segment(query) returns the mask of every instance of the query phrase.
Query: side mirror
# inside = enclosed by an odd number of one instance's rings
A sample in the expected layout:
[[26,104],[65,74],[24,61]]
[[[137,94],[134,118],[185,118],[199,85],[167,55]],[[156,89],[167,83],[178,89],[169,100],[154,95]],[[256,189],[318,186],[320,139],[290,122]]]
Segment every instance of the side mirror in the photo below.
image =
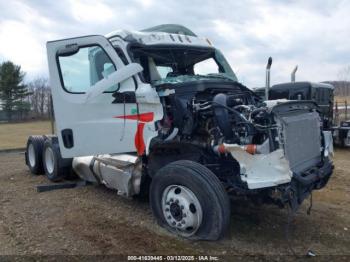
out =
[[101,94],[113,85],[118,84],[139,73],[143,71],[143,69],[139,64],[135,63],[131,63],[127,65],[110,74],[105,78],[98,82],[93,86],[91,88],[86,94],[86,102],[90,101],[92,99]]

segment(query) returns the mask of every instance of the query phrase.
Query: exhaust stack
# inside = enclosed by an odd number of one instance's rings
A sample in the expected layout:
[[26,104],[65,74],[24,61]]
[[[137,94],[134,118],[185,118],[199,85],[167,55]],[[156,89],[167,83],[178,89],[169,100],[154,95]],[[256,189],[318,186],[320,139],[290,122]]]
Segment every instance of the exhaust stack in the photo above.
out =
[[295,82],[295,78],[296,72],[298,68],[298,65],[296,65],[291,74],[291,82],[294,83]]
[[268,62],[266,68],[266,77],[265,94],[265,100],[268,100],[269,98],[269,94],[268,96],[270,85],[270,70],[272,63],[272,57],[269,57]]

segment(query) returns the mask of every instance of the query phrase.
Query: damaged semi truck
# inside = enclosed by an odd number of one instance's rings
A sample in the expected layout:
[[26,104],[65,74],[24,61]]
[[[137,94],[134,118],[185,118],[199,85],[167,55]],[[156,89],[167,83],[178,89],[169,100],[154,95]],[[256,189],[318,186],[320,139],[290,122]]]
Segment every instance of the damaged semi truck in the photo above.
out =
[[[298,68],[297,65],[292,72],[291,77],[291,82],[275,84],[271,88],[267,85],[264,87],[254,89],[254,92],[264,100],[265,100],[267,95],[269,100],[287,99],[288,100],[303,100],[314,101],[318,106],[323,130],[331,131],[335,145],[342,147],[350,147],[350,120],[346,118],[347,114],[347,105],[341,109],[345,111],[345,119],[339,119],[339,110],[337,104],[334,108],[334,93],[335,91],[334,86],[328,83],[302,82],[295,82],[295,75]],[[266,74],[269,75],[270,69],[269,67]]]
[[159,224],[175,234],[192,239],[217,240],[225,234],[230,222],[230,197],[241,196],[264,203],[274,203],[282,207],[289,206],[295,211],[310,193],[325,186],[332,173],[332,138],[330,133],[321,130],[317,104],[306,101],[292,101],[281,103],[277,101],[263,101],[249,89],[240,83],[223,55],[209,40],[197,36],[187,28],[177,25],[163,25],[141,31],[116,31],[104,36],[87,36],[47,42],[47,51],[55,121],[55,135],[30,136],[27,143],[26,162],[33,174],[45,173],[51,181],[60,181],[72,170],[83,180],[116,189],[119,195],[130,197],[145,193],[149,195],[151,209]]

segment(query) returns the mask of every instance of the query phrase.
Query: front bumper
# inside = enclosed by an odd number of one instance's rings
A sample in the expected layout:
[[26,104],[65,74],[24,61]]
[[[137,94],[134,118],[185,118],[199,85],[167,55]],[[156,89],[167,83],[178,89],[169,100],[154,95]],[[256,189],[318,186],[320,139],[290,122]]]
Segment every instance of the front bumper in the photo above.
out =
[[318,167],[314,167],[300,174],[293,174],[293,179],[295,179],[301,185],[306,187],[311,186],[315,189],[320,189],[324,187],[327,183],[329,179],[332,174],[334,167],[334,165],[328,160],[324,162],[322,166]]
[[284,197],[285,201],[289,203],[293,211],[297,210],[305,198],[309,196],[313,190],[317,190],[323,188],[328,182],[333,172],[334,166],[332,162],[327,158],[326,158],[320,166],[310,168],[306,171],[299,174],[294,173],[290,184],[285,190]]

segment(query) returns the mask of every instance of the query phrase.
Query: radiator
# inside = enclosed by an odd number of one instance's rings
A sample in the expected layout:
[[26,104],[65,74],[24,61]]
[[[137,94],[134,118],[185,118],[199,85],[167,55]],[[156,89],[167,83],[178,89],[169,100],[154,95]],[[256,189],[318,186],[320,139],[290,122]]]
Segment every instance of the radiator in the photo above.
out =
[[295,115],[284,116],[281,118],[282,126],[282,131],[285,155],[289,162],[291,170],[296,173],[302,172],[307,169],[317,165],[321,160],[321,136],[319,115],[315,112],[306,113]]

